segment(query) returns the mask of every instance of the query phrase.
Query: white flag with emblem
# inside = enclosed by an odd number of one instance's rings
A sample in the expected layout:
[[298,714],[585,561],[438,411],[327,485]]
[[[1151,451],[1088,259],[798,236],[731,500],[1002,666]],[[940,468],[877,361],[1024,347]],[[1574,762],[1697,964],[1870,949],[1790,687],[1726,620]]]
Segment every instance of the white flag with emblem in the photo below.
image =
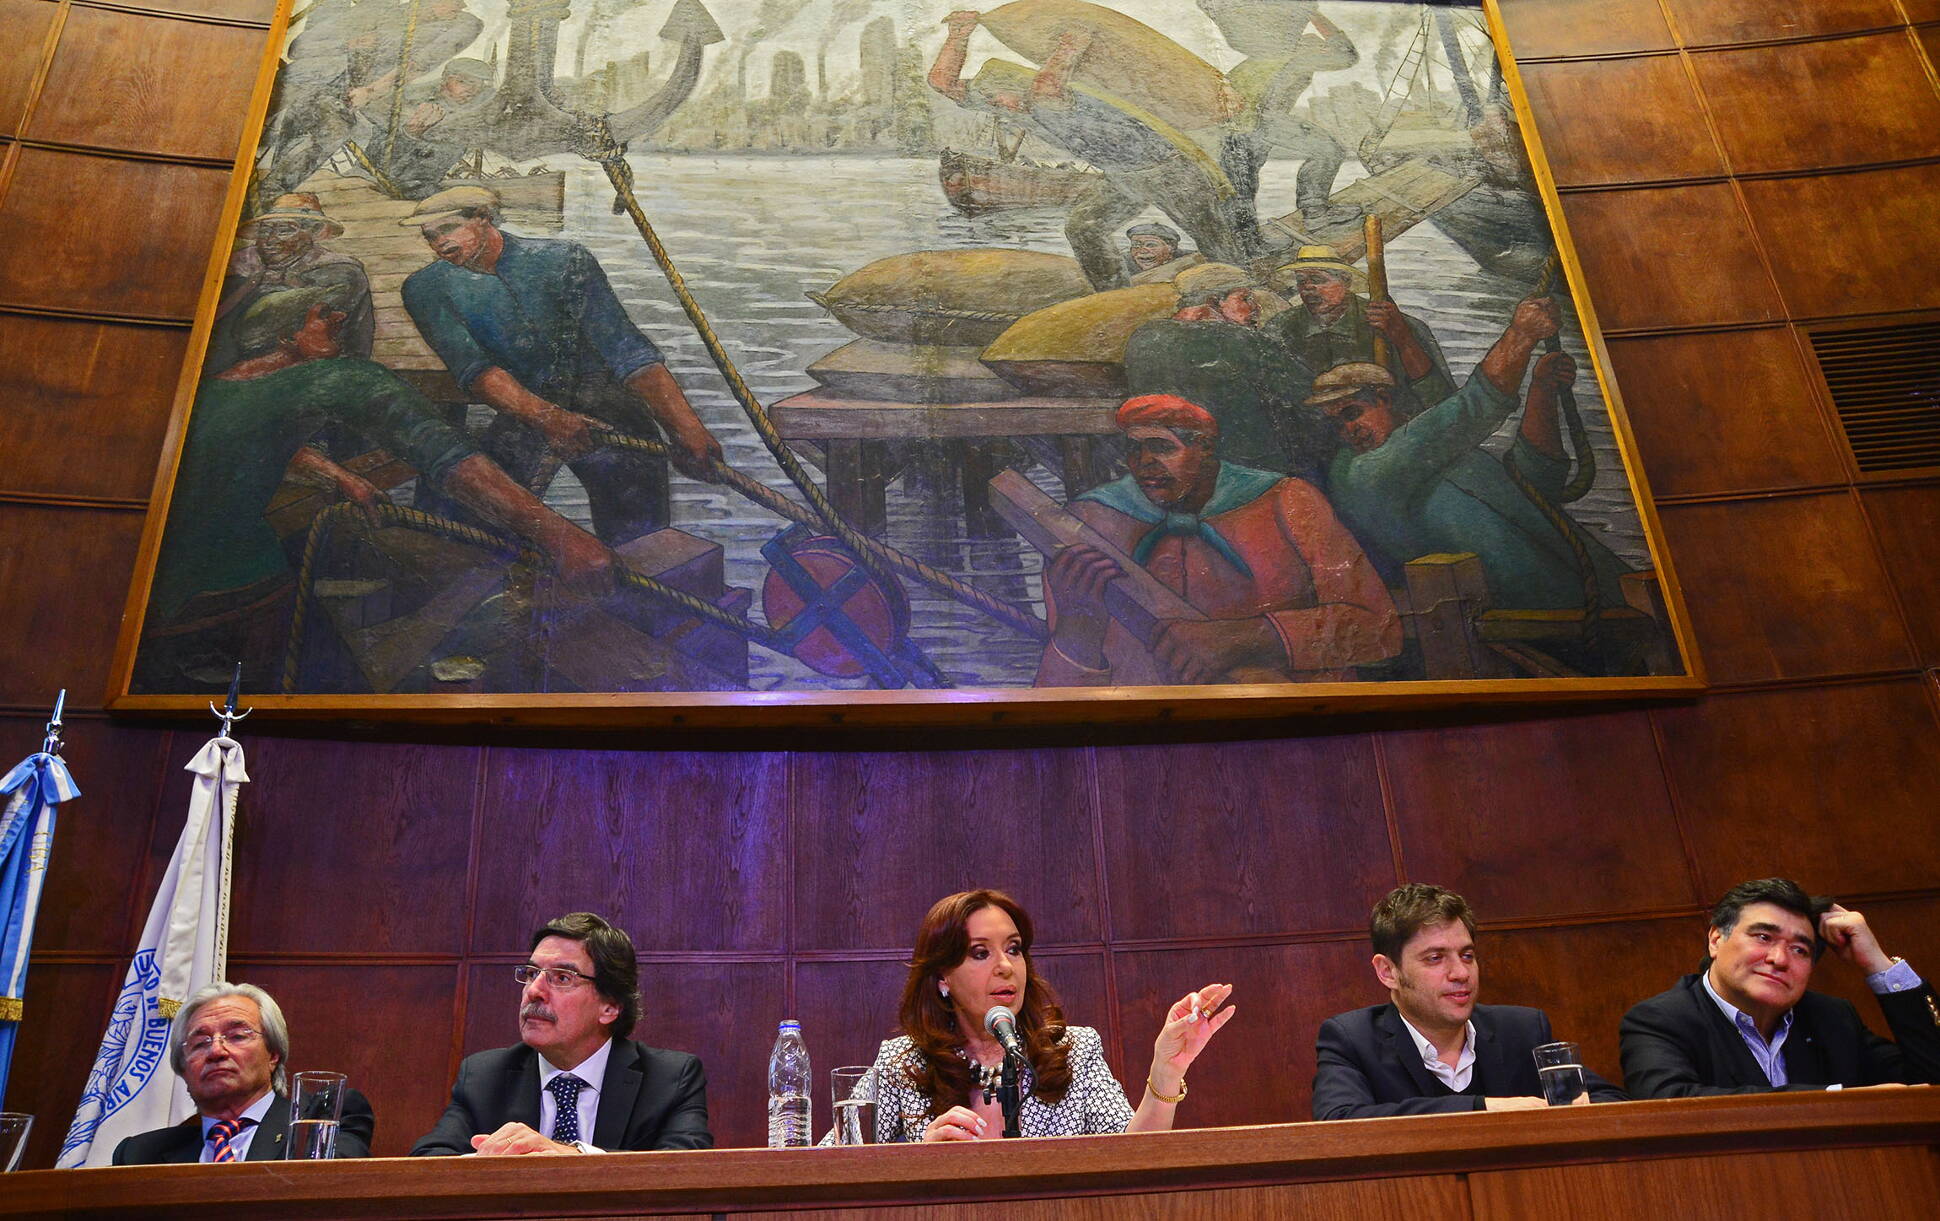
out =
[[167,1032],[184,999],[225,974],[233,822],[240,785],[247,782],[241,745],[220,736],[207,742],[187,767],[195,776],[186,824],[157,893],[76,1112],[56,1163],[61,1168],[108,1166],[118,1143],[127,1136],[180,1123],[195,1111],[170,1061]]

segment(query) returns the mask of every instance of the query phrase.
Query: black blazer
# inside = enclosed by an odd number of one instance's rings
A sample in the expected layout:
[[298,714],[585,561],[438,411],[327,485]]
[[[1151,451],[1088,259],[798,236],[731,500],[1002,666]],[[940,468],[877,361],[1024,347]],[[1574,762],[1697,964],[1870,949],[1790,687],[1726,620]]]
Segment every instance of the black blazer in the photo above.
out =
[[[1471,1015],[1476,1042],[1472,1083],[1479,1083],[1483,1096],[1453,1094],[1427,1069],[1395,1006],[1390,1003],[1353,1011],[1328,1019],[1320,1028],[1316,1046],[1317,1063],[1312,1102],[1313,1119],[1326,1120],[1484,1110],[1485,1097],[1543,1096],[1532,1052],[1536,1046],[1555,1041],[1546,1015],[1538,1009],[1516,1006],[1477,1005]],[[1593,1102],[1625,1101],[1625,1094],[1586,1068],[1585,1076]]]
[[[1885,1083],[1940,1083],[1940,1011],[1930,982],[1921,987],[1876,998],[1898,1043],[1880,1037],[1865,1027],[1852,1003],[1808,990],[1793,1008],[1793,1025],[1783,1048],[1790,1090]],[[1622,1020],[1620,1042],[1626,1087],[1638,1099],[1770,1092],[1773,1088],[1741,1036],[1704,989],[1702,972],[1683,977],[1670,989],[1635,1005]]]
[[[601,1084],[591,1145],[610,1151],[711,1148],[714,1143],[708,1124],[704,1070],[698,1058],[686,1053],[657,1049],[629,1040],[615,1040]],[[477,1053],[463,1060],[447,1110],[433,1130],[419,1140],[411,1150],[413,1156],[471,1154],[471,1136],[492,1133],[509,1121],[540,1128],[539,1054],[522,1043],[514,1047]]]
[[[111,1162],[115,1165],[143,1165],[199,1162],[204,1143],[199,1116],[194,1116],[183,1123],[130,1136],[118,1143]],[[356,1089],[346,1089],[335,1151],[336,1159],[370,1157],[370,1144],[374,1134],[374,1115],[368,1100]],[[244,1161],[282,1160],[285,1156],[289,1113],[288,1099],[278,1093],[264,1115],[245,1155]]]

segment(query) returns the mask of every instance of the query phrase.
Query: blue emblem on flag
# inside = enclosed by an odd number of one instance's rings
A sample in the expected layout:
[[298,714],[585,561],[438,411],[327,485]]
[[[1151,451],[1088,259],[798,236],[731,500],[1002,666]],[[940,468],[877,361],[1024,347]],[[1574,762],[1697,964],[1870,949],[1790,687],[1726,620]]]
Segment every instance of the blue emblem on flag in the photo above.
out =
[[159,1005],[160,974],[154,949],[146,948],[134,955],[129,978],[118,996],[103,1041],[57,1162],[64,1162],[70,1151],[89,1148],[98,1125],[135,1098],[166,1060],[171,1019],[161,1013]]

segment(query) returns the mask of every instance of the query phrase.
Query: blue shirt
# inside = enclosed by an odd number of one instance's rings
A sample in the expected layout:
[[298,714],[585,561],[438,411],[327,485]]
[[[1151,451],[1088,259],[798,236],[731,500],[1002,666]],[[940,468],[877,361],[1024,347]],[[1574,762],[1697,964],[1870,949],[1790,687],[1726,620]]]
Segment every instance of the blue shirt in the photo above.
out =
[[586,248],[571,240],[530,238],[502,232],[503,249],[492,273],[472,271],[439,260],[409,276],[402,287],[402,299],[417,329],[463,388],[490,367],[502,368],[528,390],[554,402],[569,404],[589,391],[597,393],[664,359],[659,349],[627,317],[597,261]]

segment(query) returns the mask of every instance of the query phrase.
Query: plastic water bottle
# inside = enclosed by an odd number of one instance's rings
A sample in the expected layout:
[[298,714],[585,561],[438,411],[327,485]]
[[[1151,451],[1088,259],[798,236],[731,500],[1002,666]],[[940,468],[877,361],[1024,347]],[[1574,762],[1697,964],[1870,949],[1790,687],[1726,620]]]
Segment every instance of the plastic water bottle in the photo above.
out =
[[811,1098],[812,1078],[809,1054],[797,1020],[782,1020],[769,1063],[769,1148],[808,1147],[811,1143]]

